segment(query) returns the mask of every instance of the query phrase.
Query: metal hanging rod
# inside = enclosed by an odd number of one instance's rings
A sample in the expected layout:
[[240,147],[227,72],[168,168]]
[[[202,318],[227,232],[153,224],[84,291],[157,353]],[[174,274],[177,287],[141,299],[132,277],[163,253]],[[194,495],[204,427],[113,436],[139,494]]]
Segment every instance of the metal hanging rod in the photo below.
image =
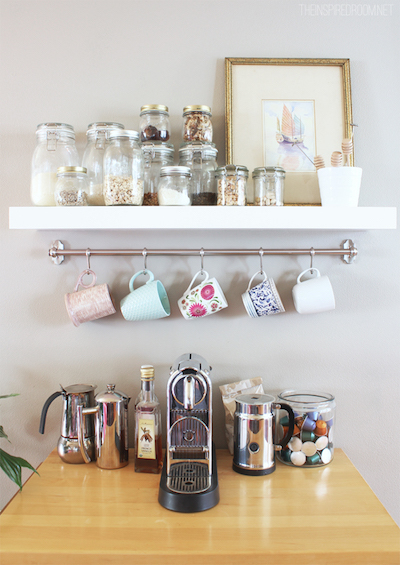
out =
[[64,249],[64,244],[58,240],[52,243],[52,247],[49,250],[49,255],[55,264],[59,264],[64,261],[65,256],[84,256],[88,257],[99,256],[188,256],[195,256],[200,254],[201,256],[232,255],[290,255],[341,255],[346,263],[352,263],[355,259],[358,253],[357,247],[352,240],[347,240],[343,243],[343,247],[339,249],[314,249],[313,247],[304,249],[267,249],[263,248],[253,249],[149,249],[93,249],[89,248],[85,249]]

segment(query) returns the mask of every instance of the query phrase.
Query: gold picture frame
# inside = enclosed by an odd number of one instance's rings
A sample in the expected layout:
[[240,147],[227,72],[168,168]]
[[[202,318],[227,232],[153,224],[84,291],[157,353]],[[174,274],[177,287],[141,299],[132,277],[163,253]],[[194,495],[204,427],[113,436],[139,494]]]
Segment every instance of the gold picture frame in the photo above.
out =
[[[341,150],[341,141],[352,136],[352,112],[350,70],[350,59],[237,58],[225,58],[225,126],[226,164],[245,165],[249,170],[250,201],[252,188],[251,174],[254,168],[265,166],[281,166],[287,163],[292,170],[286,168],[285,205],[319,205],[320,201],[317,173],[310,163],[310,151],[315,150],[315,154],[322,154],[326,166],[330,166],[330,159],[333,151]],[[265,162],[265,160],[273,161],[279,150],[272,145],[277,143],[276,139],[272,142],[272,117],[265,120],[266,108],[274,108],[273,103],[286,104],[290,107],[296,104],[312,109],[313,117],[312,125],[308,130],[309,147],[306,152],[285,142],[286,148],[279,147],[280,155],[276,162]],[[275,123],[277,128],[281,117],[276,111]],[[354,164],[354,152],[350,157],[350,165]],[[289,152],[293,153],[289,160]],[[281,154],[286,149],[286,155]]]

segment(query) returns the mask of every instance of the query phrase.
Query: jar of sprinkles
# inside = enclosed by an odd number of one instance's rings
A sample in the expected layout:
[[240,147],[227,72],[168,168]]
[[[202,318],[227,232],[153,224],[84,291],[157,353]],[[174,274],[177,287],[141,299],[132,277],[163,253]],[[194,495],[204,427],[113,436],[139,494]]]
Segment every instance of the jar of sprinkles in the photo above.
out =
[[[300,467],[315,467],[327,465],[333,458],[334,449],[333,444],[333,437],[336,406],[334,396],[328,393],[307,391],[298,391],[290,390],[282,392],[278,395],[278,400],[289,405],[293,410],[295,417],[295,426],[291,439],[283,450],[277,453],[277,458],[282,462],[288,465]],[[282,411],[277,418],[275,433],[277,440],[286,433],[288,423],[286,414]]]

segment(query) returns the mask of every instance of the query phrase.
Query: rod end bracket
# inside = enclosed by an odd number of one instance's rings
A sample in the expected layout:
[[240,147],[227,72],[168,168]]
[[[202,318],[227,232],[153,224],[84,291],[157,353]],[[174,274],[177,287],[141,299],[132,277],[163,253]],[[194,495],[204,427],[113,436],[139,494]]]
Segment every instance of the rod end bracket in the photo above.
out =
[[64,244],[59,240],[57,240],[52,242],[52,246],[49,250],[49,255],[54,264],[57,265],[61,264],[64,260],[65,259],[64,255],[58,253],[62,250],[64,249]]

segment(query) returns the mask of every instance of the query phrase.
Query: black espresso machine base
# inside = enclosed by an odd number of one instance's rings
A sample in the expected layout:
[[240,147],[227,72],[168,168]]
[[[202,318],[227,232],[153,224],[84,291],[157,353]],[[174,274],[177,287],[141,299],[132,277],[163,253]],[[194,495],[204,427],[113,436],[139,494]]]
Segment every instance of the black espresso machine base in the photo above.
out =
[[211,485],[206,491],[195,493],[187,493],[175,492],[169,489],[167,485],[166,462],[165,457],[161,475],[158,500],[161,505],[165,508],[173,511],[185,513],[192,513],[204,511],[212,508],[218,504],[219,500],[219,491],[216,458],[216,453],[214,443],[212,449],[212,466]]

